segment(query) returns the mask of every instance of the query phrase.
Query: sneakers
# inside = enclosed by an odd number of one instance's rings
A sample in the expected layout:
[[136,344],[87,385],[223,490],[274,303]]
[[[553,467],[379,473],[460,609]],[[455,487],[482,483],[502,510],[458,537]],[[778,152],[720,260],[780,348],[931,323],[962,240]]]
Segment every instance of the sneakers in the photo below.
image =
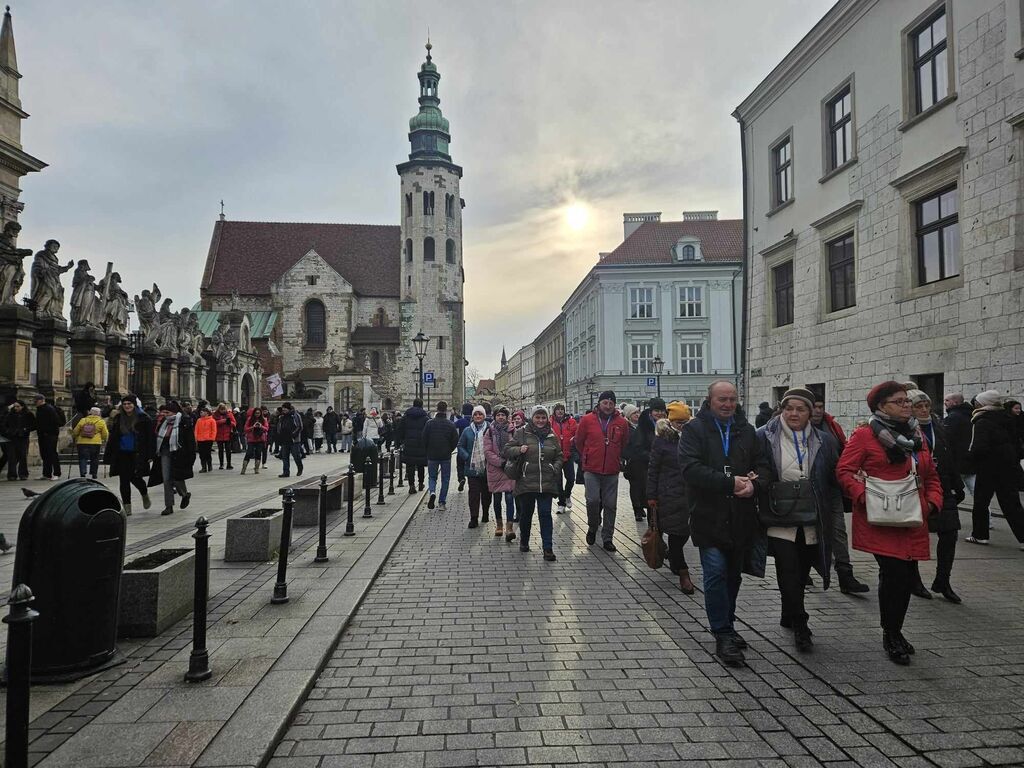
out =
[[151,500],[148,494],[142,496],[143,508],[148,510],[151,506]]
[[724,665],[736,667],[741,666],[745,663],[745,658],[741,648],[737,644],[733,635],[725,634],[720,635],[716,635],[716,649],[715,654]]
[[563,504],[558,504],[556,510],[556,514],[564,514],[566,510],[566,506]]
[[597,530],[596,528],[588,528],[586,535],[586,541],[588,545],[592,545],[595,543]]
[[572,509],[572,500],[571,496],[570,496],[566,498],[566,502],[565,507],[568,511]]
[[549,562],[553,562],[557,559],[553,551],[549,549],[545,549],[543,555],[544,560]]
[[122,508],[126,517],[131,516],[132,512],[131,503],[122,504]]
[[[442,502],[438,506],[438,511],[443,513],[447,511],[447,509],[446,504]],[[486,523],[486,518],[485,521]]]
[[965,541],[969,543],[981,545],[986,545],[990,544],[989,539],[979,539],[972,535],[965,537]]
[[436,494],[431,493],[428,500],[427,507],[428,509],[433,510],[435,507]]

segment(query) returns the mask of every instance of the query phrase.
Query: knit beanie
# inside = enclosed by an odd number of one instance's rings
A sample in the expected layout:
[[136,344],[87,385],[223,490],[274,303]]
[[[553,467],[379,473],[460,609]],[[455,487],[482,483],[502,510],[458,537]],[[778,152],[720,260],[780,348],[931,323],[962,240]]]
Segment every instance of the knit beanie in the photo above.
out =
[[503,413],[508,418],[510,415],[509,409],[502,405],[500,405],[493,409],[493,413],[495,416],[499,413]]
[[651,398],[648,402],[648,409],[653,410],[666,411],[666,404],[664,400],[660,397]]
[[813,410],[815,396],[811,391],[805,388],[791,388],[785,392],[780,402],[781,406],[785,404],[787,400],[795,399],[806,404],[809,410]]
[[544,406],[539,404],[535,405],[531,408],[530,415],[531,420],[537,413],[542,413],[547,416],[548,415],[548,409]]
[[628,420],[634,414],[639,412],[639,408],[632,404],[628,404],[622,405],[622,415]]
[[999,390],[992,389],[981,392],[975,399],[976,403],[980,406],[998,406],[1002,404],[1002,396]]
[[667,405],[668,420],[673,421],[688,421],[691,417],[691,409],[686,403],[679,401],[673,401]]
[[482,405],[477,405],[471,409],[471,415],[475,416],[478,413],[486,417],[486,411]]
[[614,403],[617,402],[616,397],[614,391],[610,390],[605,391],[601,392],[598,398],[599,402],[603,400],[610,400]]
[[917,405],[919,402],[924,401],[931,403],[930,397],[924,391],[917,389],[912,390],[908,390],[907,395],[910,400],[912,405]]
[[867,395],[866,399],[869,409],[873,412],[878,410],[882,402],[898,392],[907,392],[907,387],[896,381],[890,380],[881,383],[872,388]]

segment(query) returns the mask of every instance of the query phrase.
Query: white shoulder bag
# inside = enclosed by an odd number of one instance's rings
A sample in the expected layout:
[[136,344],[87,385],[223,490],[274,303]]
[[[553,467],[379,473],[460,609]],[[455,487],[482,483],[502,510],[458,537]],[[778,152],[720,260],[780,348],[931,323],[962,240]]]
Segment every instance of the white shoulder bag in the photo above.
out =
[[915,528],[923,525],[923,514],[919,490],[920,486],[919,477],[916,471],[917,461],[915,455],[912,459],[911,473],[907,477],[896,480],[885,480],[865,475],[865,499],[868,524],[884,527]]

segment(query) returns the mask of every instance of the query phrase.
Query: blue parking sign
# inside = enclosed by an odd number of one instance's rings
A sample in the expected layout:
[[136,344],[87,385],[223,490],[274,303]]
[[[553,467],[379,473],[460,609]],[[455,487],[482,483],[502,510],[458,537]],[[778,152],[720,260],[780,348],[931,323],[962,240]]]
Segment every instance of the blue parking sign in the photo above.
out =
[[646,382],[646,386],[649,388],[657,388],[657,381],[656,377],[647,377]]
[[425,386],[432,387],[435,385],[435,373],[432,371],[425,371],[423,374],[423,383]]

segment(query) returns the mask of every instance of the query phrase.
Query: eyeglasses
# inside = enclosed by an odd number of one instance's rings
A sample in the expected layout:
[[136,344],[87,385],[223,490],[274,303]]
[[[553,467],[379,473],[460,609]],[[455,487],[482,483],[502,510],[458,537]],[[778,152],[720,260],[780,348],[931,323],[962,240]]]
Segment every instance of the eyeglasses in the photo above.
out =
[[911,404],[911,400],[906,398],[901,399],[891,400],[885,402],[885,404],[894,404],[902,407]]

